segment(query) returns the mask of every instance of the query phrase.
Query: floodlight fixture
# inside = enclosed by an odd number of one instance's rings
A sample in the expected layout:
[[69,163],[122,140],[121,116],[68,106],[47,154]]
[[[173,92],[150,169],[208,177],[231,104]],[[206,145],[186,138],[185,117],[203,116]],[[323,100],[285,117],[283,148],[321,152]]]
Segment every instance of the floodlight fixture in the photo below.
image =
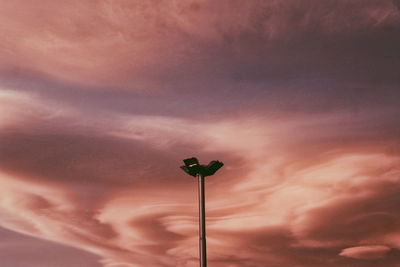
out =
[[185,165],[185,166],[190,167],[197,165],[200,165],[198,159],[194,157],[190,158],[188,158],[183,160],[183,161]]
[[222,162],[218,161],[212,161],[206,166],[205,167],[205,171],[204,175],[206,176],[210,176],[216,173],[224,164]]
[[204,179],[206,176],[210,176],[216,173],[224,164],[219,161],[212,161],[207,165],[201,165],[195,156],[194,157],[183,160],[185,165],[180,168],[186,172],[186,173],[197,178],[198,182],[198,188],[199,210],[199,243],[200,267],[207,267],[206,252],[206,232],[205,209],[205,186]]
[[181,166],[180,168],[183,170],[188,174],[194,177],[195,177],[197,173],[191,168],[189,168],[186,166]]
[[192,158],[188,158],[184,160],[183,161],[185,165],[181,166],[181,169],[185,171],[188,174],[195,177],[200,171],[201,167],[197,158],[193,157]]

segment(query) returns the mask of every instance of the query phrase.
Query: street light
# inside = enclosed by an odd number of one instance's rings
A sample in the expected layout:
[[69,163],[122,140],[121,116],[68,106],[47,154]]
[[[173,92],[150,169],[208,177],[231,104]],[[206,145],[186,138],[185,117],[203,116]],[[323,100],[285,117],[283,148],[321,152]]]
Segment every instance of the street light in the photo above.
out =
[[204,177],[214,175],[224,164],[219,161],[212,161],[207,165],[201,165],[195,156],[184,160],[183,161],[185,165],[181,166],[181,169],[191,176],[197,177],[198,183],[198,188],[199,210],[199,249],[200,263],[200,267],[207,267],[206,252],[206,234],[205,211],[205,195],[204,191],[205,187],[204,181]]

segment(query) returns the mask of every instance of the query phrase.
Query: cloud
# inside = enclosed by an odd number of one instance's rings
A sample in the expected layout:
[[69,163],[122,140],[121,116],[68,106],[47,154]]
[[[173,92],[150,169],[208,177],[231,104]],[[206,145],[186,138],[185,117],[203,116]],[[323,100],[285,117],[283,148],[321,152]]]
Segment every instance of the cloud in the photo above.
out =
[[[4,48],[1,56],[6,76],[26,72],[41,76],[49,76],[62,81],[104,88],[107,84],[110,88],[123,87],[141,91],[186,88],[204,79],[214,82],[213,87],[218,87],[218,80],[232,79],[236,81],[281,80],[304,78],[311,69],[317,74],[334,75],[338,72],[343,76],[342,68],[360,77],[369,72],[371,80],[395,79],[394,72],[395,62],[382,57],[382,53],[395,54],[395,47],[400,41],[389,29],[398,26],[399,21],[398,11],[392,1],[321,1],[309,0],[299,3],[295,1],[254,1],[248,2],[214,1],[152,1],[144,3],[140,1],[102,1],[98,2],[88,1],[84,2],[72,1],[55,5],[52,1],[42,1],[41,5],[16,1],[12,4],[4,2],[1,6],[4,22],[0,30],[5,37]],[[379,68],[366,64],[366,57],[374,57]],[[381,53],[369,53],[378,49]]]
[[[320,246],[325,244],[327,246],[348,244],[348,242],[371,242],[371,240],[378,240],[387,234],[397,232],[398,228],[395,222],[398,214],[392,210],[391,202],[395,199],[398,168],[398,158],[385,158],[380,155],[374,156],[370,155],[361,157],[353,156],[341,160],[332,166],[333,168],[327,166],[321,169],[325,174],[326,180],[329,184],[334,183],[334,189],[330,188],[332,195],[327,194],[321,204],[315,204],[308,208],[304,207],[302,214],[294,222],[294,229],[302,237],[303,241],[310,239],[310,244],[313,244],[312,240]],[[371,165],[372,174],[361,169],[353,169],[345,164],[346,160],[348,165],[357,166],[359,162],[361,166]],[[339,176],[335,171],[336,167],[340,168]],[[379,162],[379,165],[373,167],[373,162]],[[308,177],[315,177],[314,174]],[[371,160],[370,164],[366,163]]]
[[390,248],[385,246],[359,246],[357,247],[347,248],[343,250],[340,254],[342,256],[358,259],[366,259],[366,260],[383,258],[390,250]]
[[[392,1],[239,1],[148,1],[105,1],[72,1],[56,4],[51,1],[23,3],[19,1],[0,3],[3,20],[0,31],[4,37],[0,70],[0,227],[30,236],[29,242],[38,242],[46,247],[53,242],[62,247],[69,246],[83,252],[56,247],[54,251],[65,251],[65,258],[82,253],[86,266],[197,266],[197,215],[196,181],[179,170],[181,159],[197,155],[204,163],[217,158],[226,164],[217,175],[207,179],[207,223],[209,261],[212,266],[263,266],[336,267],[343,266],[360,267],[393,266],[400,258],[398,203],[400,162],[398,115],[398,10]],[[34,264],[51,264],[40,255]],[[87,253],[96,254],[95,258],[86,261]]]
[[[328,116],[274,118],[262,117],[227,117],[222,120],[200,120],[160,116],[130,115],[104,112],[104,116],[94,117],[80,109],[47,100],[48,105],[42,107],[40,98],[31,97],[29,103],[20,101],[17,109],[10,108],[6,121],[15,121],[14,127],[5,127],[1,132],[1,192],[0,206],[2,214],[1,225],[8,229],[58,243],[75,247],[99,255],[104,266],[144,265],[159,266],[189,266],[197,264],[197,217],[195,181],[178,170],[180,160],[195,151],[201,160],[222,159],[226,165],[218,175],[207,180],[207,192],[209,261],[216,266],[239,265],[264,266],[266,262],[282,266],[319,266],[329,258],[335,259],[331,266],[353,265],[362,267],[362,263],[351,263],[349,257],[337,257],[339,251],[350,247],[382,244],[397,250],[396,237],[399,231],[397,206],[399,162],[398,153],[383,153],[387,143],[367,143],[373,140],[381,140],[388,133],[377,130],[370,121],[336,114]],[[397,255],[381,259],[384,265],[397,260]],[[352,135],[352,146],[348,147],[341,140]],[[48,116],[53,109],[64,111],[55,116]],[[33,112],[16,112],[26,110],[26,106],[33,106]],[[18,99],[30,96],[22,94]]]
[[[2,259],[2,265],[6,267],[19,266],[23,267],[58,266],[62,267],[73,266],[77,266],[81,265],[94,267],[100,266],[98,257],[75,248],[60,245],[56,243],[38,239],[19,234],[1,228],[0,233],[3,241],[0,244],[1,250],[0,254]],[[46,254],[46,258],[42,256]]]

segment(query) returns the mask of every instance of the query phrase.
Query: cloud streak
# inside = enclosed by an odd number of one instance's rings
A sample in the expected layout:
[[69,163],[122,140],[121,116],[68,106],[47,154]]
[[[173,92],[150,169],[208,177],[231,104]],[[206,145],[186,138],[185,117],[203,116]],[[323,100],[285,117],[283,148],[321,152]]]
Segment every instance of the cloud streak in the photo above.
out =
[[[220,121],[195,123],[184,119],[169,118],[115,116],[113,120],[91,118],[97,128],[88,135],[83,125],[86,118],[77,111],[51,118],[52,132],[45,128],[37,129],[48,117],[45,110],[35,109],[39,115],[37,121],[3,132],[1,145],[2,193],[1,208],[6,217],[2,219],[2,226],[15,231],[77,247],[104,257],[103,266],[133,265],[172,266],[191,266],[197,264],[196,235],[197,231],[195,183],[174,167],[185,154],[195,150],[202,159],[225,158],[228,167],[220,174],[208,180],[208,207],[209,259],[216,267],[228,264],[263,266],[266,262],[282,265],[318,266],[326,257],[311,256],[318,251],[335,259],[331,266],[337,266],[346,263],[346,257],[387,260],[385,251],[349,249],[353,247],[385,246],[389,249],[398,249],[398,216],[397,207],[399,159],[397,154],[382,153],[374,145],[350,148],[344,147],[340,140],[345,135],[364,135],[364,128],[357,125],[331,133],[329,128],[324,130],[327,119],[334,130],[349,119],[339,116],[335,119],[318,116],[306,119],[230,118]],[[322,147],[317,140],[330,140]],[[309,128],[316,129],[310,138]],[[199,134],[187,138],[192,131]],[[17,110],[25,110],[22,103]],[[12,110],[8,119],[14,118]],[[305,133],[293,136],[293,132]]]
[[[4,48],[1,54],[4,69],[14,73],[25,69],[39,75],[49,75],[57,79],[94,86],[126,87],[137,90],[160,90],[168,80],[180,78],[174,85],[183,88],[197,83],[199,79],[210,77],[214,80],[251,80],[270,79],[279,80],[318,73],[331,76],[340,71],[342,63],[347,60],[348,64],[344,65],[346,71],[352,70],[352,76],[370,74],[373,80],[386,78],[395,79],[394,72],[384,63],[386,54],[395,53],[395,48],[399,41],[390,29],[398,26],[399,16],[393,1],[321,1],[309,0],[299,3],[295,1],[252,1],[247,3],[226,1],[188,1],[183,3],[179,1],[152,1],[145,3],[138,1],[104,1],[95,1],[59,3],[47,1],[38,6],[34,1],[28,4],[17,1],[11,4],[6,2],[0,3],[4,22],[0,30],[5,37]],[[366,57],[374,57],[375,64],[379,64],[379,69],[367,63]],[[370,53],[378,49],[381,53]]]

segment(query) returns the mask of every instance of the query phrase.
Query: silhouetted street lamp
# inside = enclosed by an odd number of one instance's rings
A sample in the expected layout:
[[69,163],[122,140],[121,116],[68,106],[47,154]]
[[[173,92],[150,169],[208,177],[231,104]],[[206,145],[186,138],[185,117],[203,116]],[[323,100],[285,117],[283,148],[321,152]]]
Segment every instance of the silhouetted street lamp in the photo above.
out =
[[199,249],[200,263],[200,267],[207,267],[206,252],[206,232],[205,209],[205,198],[204,187],[205,189],[204,178],[207,176],[211,176],[225,164],[219,161],[212,161],[207,165],[201,165],[195,156],[194,157],[183,160],[185,165],[180,167],[187,173],[192,176],[197,177],[198,181],[198,188],[199,210]]

